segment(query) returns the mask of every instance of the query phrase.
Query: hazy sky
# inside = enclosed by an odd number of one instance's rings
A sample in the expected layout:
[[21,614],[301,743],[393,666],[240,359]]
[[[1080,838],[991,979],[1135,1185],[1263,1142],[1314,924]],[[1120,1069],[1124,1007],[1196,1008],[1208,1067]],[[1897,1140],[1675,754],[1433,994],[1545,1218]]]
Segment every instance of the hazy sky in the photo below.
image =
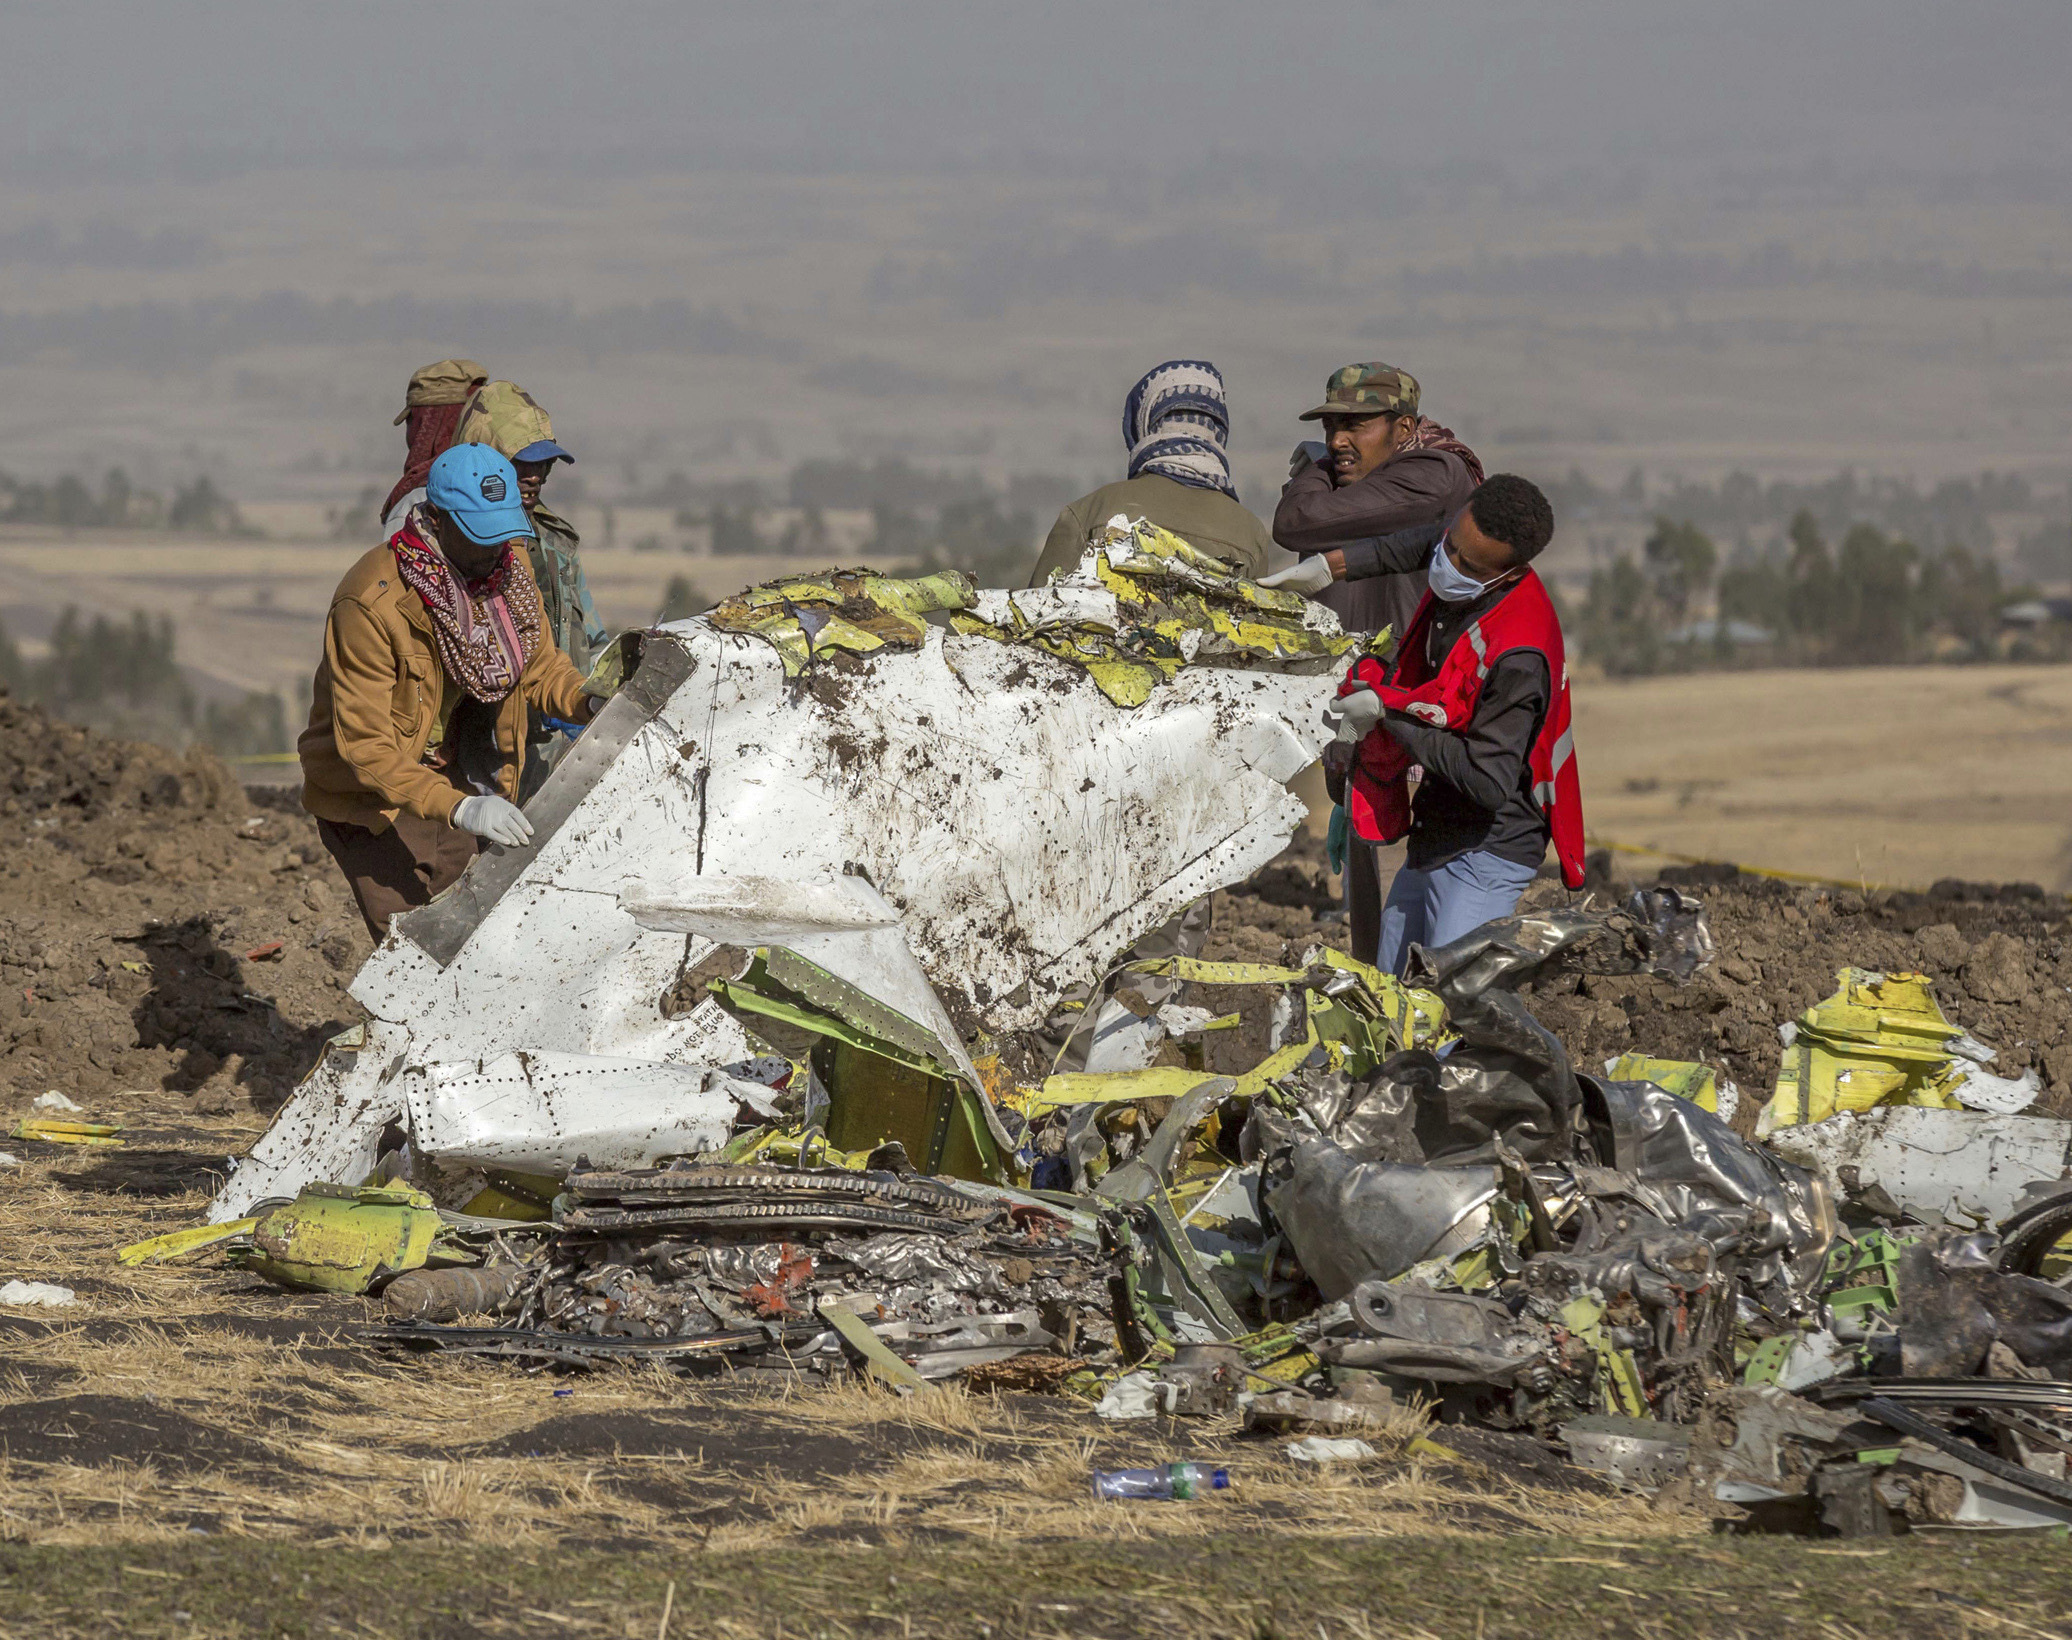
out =
[[465,352],[528,384],[614,461],[728,476],[834,452],[1099,477],[1116,462],[1116,406],[1135,373],[1165,355],[1214,357],[1230,375],[1244,485],[1265,494],[1325,373],[1348,358],[1385,357],[1425,377],[1429,406],[1495,457],[1542,469],[1818,472],[1853,463],[1923,475],[2014,465],[2058,475],[2072,395],[2072,131],[2061,83],[2072,56],[2072,0],[1374,0],[1365,4],[1099,3],[619,4],[0,1],[0,466],[27,473],[122,462],[158,482],[206,468],[250,496],[288,491],[324,503],[386,480],[398,383],[425,358]]
[[659,166],[738,163],[747,158],[902,168],[1062,159],[1109,168],[1190,163],[1215,153],[1327,156],[1348,168],[1417,166],[1446,155],[1528,164],[1890,165],[1926,173],[2065,164],[2072,152],[2061,87],[2072,52],[2072,7],[2063,0],[1451,0],[1422,4],[1167,4],[881,0],[872,4],[386,4],[67,2],[1,6],[0,149],[14,168],[46,166],[58,155],[182,163],[201,155],[295,162],[452,151],[569,163],[643,155]]

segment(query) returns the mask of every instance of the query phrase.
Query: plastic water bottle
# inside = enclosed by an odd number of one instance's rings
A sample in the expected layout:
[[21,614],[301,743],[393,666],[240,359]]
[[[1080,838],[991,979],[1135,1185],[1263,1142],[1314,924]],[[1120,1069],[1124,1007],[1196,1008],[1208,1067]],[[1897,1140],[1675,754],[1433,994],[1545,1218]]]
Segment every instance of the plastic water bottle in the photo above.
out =
[[1207,1492],[1230,1489],[1232,1483],[1228,1469],[1184,1461],[1153,1468],[1136,1468],[1092,1472],[1092,1490],[1096,1499],[1133,1499],[1184,1500],[1196,1498]]

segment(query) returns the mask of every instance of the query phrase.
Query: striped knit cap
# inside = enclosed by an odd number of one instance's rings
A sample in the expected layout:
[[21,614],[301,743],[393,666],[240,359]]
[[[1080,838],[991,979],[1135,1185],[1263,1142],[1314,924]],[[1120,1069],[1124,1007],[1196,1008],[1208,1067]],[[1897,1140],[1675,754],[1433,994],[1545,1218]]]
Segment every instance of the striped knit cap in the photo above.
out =
[[1226,448],[1229,427],[1225,383],[1213,363],[1196,360],[1172,360],[1155,367],[1138,381],[1125,400],[1124,435],[1129,451],[1128,476],[1133,478],[1144,472],[1156,473],[1192,487],[1218,490],[1236,499]]

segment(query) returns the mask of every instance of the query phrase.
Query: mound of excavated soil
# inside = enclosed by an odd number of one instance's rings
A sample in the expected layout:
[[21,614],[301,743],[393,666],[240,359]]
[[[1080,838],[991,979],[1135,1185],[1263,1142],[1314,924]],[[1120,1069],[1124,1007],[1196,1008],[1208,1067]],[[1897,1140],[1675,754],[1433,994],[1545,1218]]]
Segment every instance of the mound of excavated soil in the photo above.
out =
[[[1788,886],[1720,866],[1665,869],[1660,878],[1702,898],[1718,952],[1713,966],[1684,987],[1648,976],[1558,976],[1525,993],[1536,1015],[1560,1036],[1578,1067],[1592,1070],[1625,1051],[1708,1062],[1731,1076],[1744,1091],[1740,1124],[1748,1128],[1773,1087],[1781,1054],[1777,1028],[1835,990],[1842,966],[1927,973],[1947,1016],[1999,1050],[1998,1074],[2037,1067],[2046,1086],[2037,1113],[2072,1116],[2072,905],[2030,887],[1992,888],[1950,881],[1923,895]],[[1218,895],[1215,924],[1203,955],[1222,960],[1293,961],[1317,938],[1341,947],[1346,937],[1318,846],[1305,837],[1246,884]],[[1264,1011],[1247,1005],[1244,1026],[1226,1046],[1211,1038],[1210,1067],[1241,1070],[1265,1039]],[[1527,908],[1578,899],[1545,877],[1527,893]],[[1600,903],[1618,900],[1627,886],[1594,886]]]
[[[1578,1067],[1595,1069],[1608,1057],[1631,1050],[1707,1062],[1727,1071],[1746,1093],[1739,1125],[1747,1127],[1774,1084],[1781,1055],[1777,1027],[1835,991],[1842,966],[1928,974],[1945,1015],[2000,1051],[1993,1069],[2004,1076],[2035,1066],[2046,1086],[2036,1113],[2072,1116],[2072,905],[2030,887],[1996,888],[1949,882],[1924,895],[1793,886],[1716,866],[1666,869],[1660,877],[1702,898],[1717,949],[1714,965],[1684,987],[1646,976],[1559,978],[1527,994],[1536,1015],[1560,1036]],[[1543,883],[1535,897],[1564,898]]]
[[103,1096],[125,1090],[168,1089],[191,1095],[201,1109],[220,1112],[241,1101],[273,1107],[313,1061],[321,1040],[362,1016],[342,987],[370,949],[363,925],[292,790],[247,792],[214,756],[124,741],[54,720],[0,694],[0,820],[9,838],[0,862],[0,1114],[15,1111],[51,1088],[92,1109]]

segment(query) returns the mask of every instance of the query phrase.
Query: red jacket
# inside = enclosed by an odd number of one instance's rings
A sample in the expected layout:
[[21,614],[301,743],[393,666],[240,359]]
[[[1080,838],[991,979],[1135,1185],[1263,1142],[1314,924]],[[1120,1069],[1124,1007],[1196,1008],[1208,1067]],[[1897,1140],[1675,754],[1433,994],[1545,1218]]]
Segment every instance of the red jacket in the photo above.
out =
[[[1356,662],[1339,693],[1371,686],[1390,710],[1401,711],[1441,729],[1463,730],[1474,716],[1490,667],[1510,649],[1535,649],[1546,659],[1551,687],[1550,707],[1529,752],[1534,798],[1545,817],[1567,887],[1580,888],[1584,877],[1584,834],[1563,637],[1554,607],[1537,575],[1528,569],[1519,584],[1488,612],[1469,624],[1435,672],[1427,657],[1427,638],[1437,600],[1427,591],[1399,645],[1393,669],[1370,655]],[[1393,842],[1409,831],[1409,752],[1381,725],[1361,741],[1348,785],[1347,810],[1354,834],[1367,842]]]

